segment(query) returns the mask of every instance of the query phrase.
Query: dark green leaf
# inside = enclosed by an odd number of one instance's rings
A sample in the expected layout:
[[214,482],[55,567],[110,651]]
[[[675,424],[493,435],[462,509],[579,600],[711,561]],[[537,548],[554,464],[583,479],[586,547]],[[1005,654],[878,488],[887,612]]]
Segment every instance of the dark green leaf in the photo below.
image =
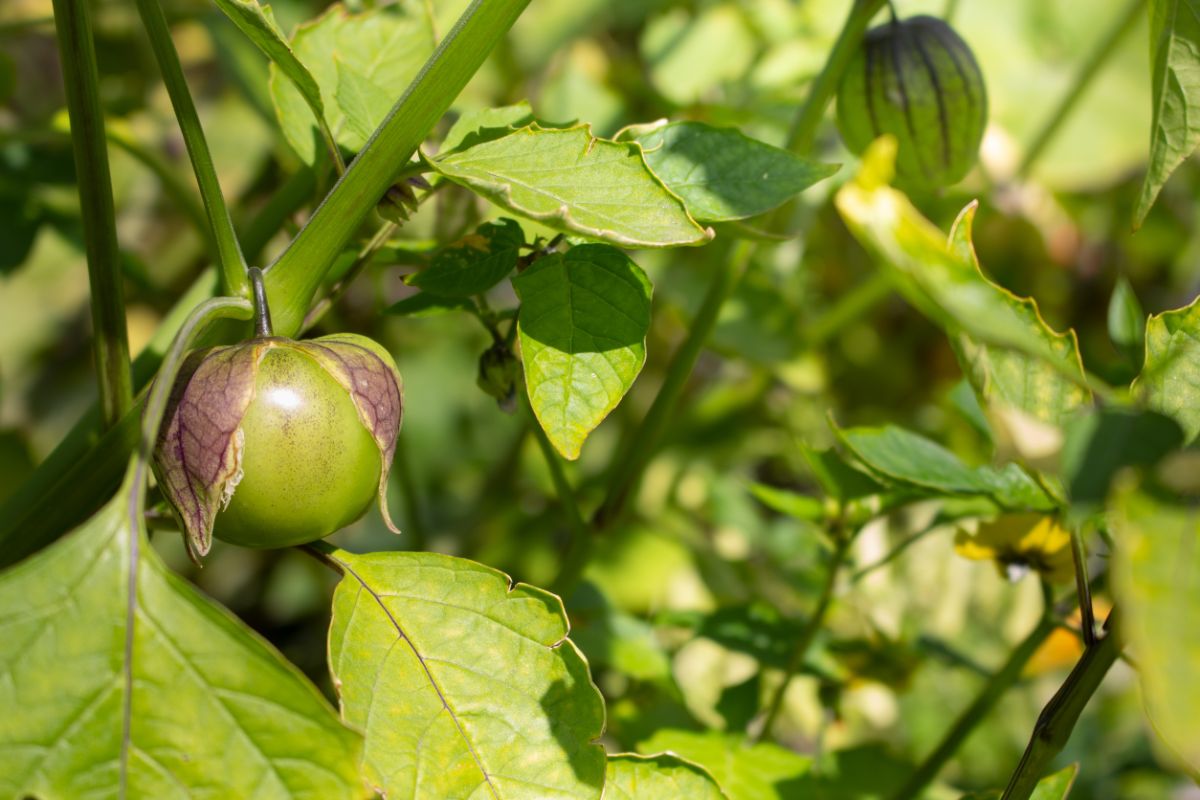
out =
[[608,245],[589,244],[543,258],[512,281],[522,303],[517,325],[529,399],[537,419],[556,449],[567,459],[576,459],[588,434],[613,410],[630,388],[645,362],[645,339],[650,325],[651,284],[640,268],[621,251]]
[[425,317],[433,316],[452,311],[470,311],[475,307],[473,302],[467,299],[457,298],[448,298],[422,292],[396,302],[387,308],[383,313],[399,316]]
[[504,279],[516,266],[520,248],[524,243],[524,234],[519,224],[510,218],[482,224],[474,233],[437,253],[428,268],[411,276],[407,282],[431,294],[447,297],[467,297],[484,292]]
[[676,122],[637,133],[634,140],[642,145],[648,165],[670,189],[682,198],[690,213],[698,220],[709,222],[736,220],[758,215],[772,209],[838,170],[838,166],[811,161],[746,136],[735,129],[717,128],[698,122]]
[[1093,508],[1104,502],[1111,482],[1121,468],[1152,465],[1183,443],[1183,432],[1173,419],[1154,412],[1108,406],[1075,418],[1065,428],[1065,441],[1061,455],[1062,473],[1067,483],[1072,503],[1087,508]]

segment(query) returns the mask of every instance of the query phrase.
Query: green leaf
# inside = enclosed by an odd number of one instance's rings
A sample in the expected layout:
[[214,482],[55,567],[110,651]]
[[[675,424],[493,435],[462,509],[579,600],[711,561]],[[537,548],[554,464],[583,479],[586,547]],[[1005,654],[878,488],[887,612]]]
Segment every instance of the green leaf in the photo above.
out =
[[650,322],[652,285],[639,267],[620,250],[607,245],[584,245],[541,259],[512,281],[522,303],[517,324],[528,395],[536,417],[555,448],[567,459],[576,459],[588,434],[614,409],[632,385],[645,362],[645,341]]
[[1200,730],[1195,723],[1200,716],[1200,690],[1195,679],[1195,664],[1200,663],[1200,626],[1196,626],[1196,614],[1200,604],[1200,512],[1194,503],[1173,502],[1126,485],[1117,491],[1111,519],[1116,541],[1113,575],[1116,598],[1123,616],[1120,631],[1136,657],[1147,712],[1162,740],[1194,771],[1200,770]]
[[411,276],[407,282],[435,295],[464,298],[487,291],[506,277],[516,266],[520,248],[525,242],[524,234],[519,224],[512,219],[503,218],[498,221],[483,224],[472,234],[437,253],[428,268]]
[[631,754],[618,754],[609,756],[605,787],[605,800],[665,800],[672,798],[691,800],[729,800],[710,774],[701,767],[675,755],[665,753],[647,756]]
[[681,200],[669,191],[646,165],[638,145],[595,138],[587,125],[555,130],[530,125],[510,134],[429,160],[430,166],[443,176],[470,189],[507,210],[559,230],[630,247],[666,247],[704,244],[712,238],[712,233],[700,227],[688,213]]
[[670,751],[705,768],[726,793],[730,800],[791,800],[797,796],[793,788],[809,770],[810,759],[771,743],[750,744],[742,735],[667,729],[659,731],[646,741],[639,743],[638,750],[644,753]]
[[499,138],[533,122],[534,118],[532,109],[526,100],[517,104],[463,113],[456,121],[447,133],[439,150],[439,155],[445,155],[455,150]]
[[261,6],[257,0],[214,0],[219,9],[268,57],[273,65],[287,77],[308,106],[315,120],[324,119],[324,106],[318,84],[309,71],[295,55],[276,23],[270,6]]
[[387,314],[398,316],[426,317],[454,311],[470,311],[475,309],[474,303],[470,299],[454,298],[448,298],[422,292],[398,301],[383,311]]
[[274,798],[361,798],[368,794],[357,773],[362,737],[343,726],[322,696],[289,662],[224,609],[206,598],[163,566],[142,529],[140,507],[131,525],[129,485],[82,527],[0,577],[0,631],[6,645],[0,652],[0,705],[20,711],[0,718],[0,796],[59,798],[114,796],[121,785],[129,797],[178,798],[200,796]]
[[972,239],[973,221],[979,204],[973,202],[961,211],[949,236],[949,250],[964,267],[964,274],[990,289],[995,303],[1002,304],[1013,318],[1012,323],[1019,326],[1038,342],[1033,354],[989,344],[966,333],[954,337],[952,344],[968,378],[986,403],[1016,408],[1044,422],[1057,425],[1091,400],[1074,330],[1061,334],[1054,331],[1043,320],[1034,300],[1016,296],[986,278],[979,263]]
[[1153,97],[1153,110],[1149,164],[1134,214],[1135,228],[1141,225],[1163,186],[1177,167],[1192,154],[1200,140],[1200,0],[1153,0],[1151,7],[1151,86]]
[[799,519],[811,521],[824,521],[828,511],[822,499],[756,482],[750,485],[750,491],[753,496],[767,507],[779,513]]
[[568,623],[559,598],[526,584],[513,585],[505,574],[466,560],[432,553],[394,552],[359,555],[324,547],[325,556],[344,572],[334,596],[330,638],[330,664],[341,699],[343,718],[366,733],[362,770],[369,781],[394,799],[488,797],[503,800],[558,798],[600,799],[605,771],[604,749],[594,742],[604,728],[604,705],[581,654],[567,637]]
[[[353,152],[361,149],[372,131],[380,124],[433,51],[434,41],[429,21],[422,9],[410,3],[400,3],[361,13],[351,13],[338,3],[314,21],[300,25],[290,39],[293,54],[307,68],[318,87],[326,119],[337,143]],[[284,71],[273,63],[270,88],[285,138],[305,163],[315,163],[319,141],[315,114],[300,89],[290,80],[280,80]]]
[[957,348],[967,376],[986,401],[997,401],[1016,407],[1046,421],[1058,421],[1089,398],[1074,333],[1056,334],[1043,322],[1033,300],[1019,298],[987,279],[981,272],[969,241],[975,204],[968,206],[960,215],[948,246],[942,234],[915,208],[904,194],[887,186],[894,160],[895,140],[884,136],[864,153],[863,168],[856,180],[845,185],[837,194],[837,207],[853,233],[893,274],[898,287],[915,306],[946,330]]
[[895,426],[879,428],[836,429],[836,433],[847,449],[874,473],[886,480],[916,487],[941,495],[981,495],[990,497],[1003,507],[1010,509],[1050,509],[1054,505],[1034,479],[1013,463],[998,469],[990,466],[970,467],[945,448],[929,439]]
[[1133,387],[1136,393],[1143,398],[1150,407],[1175,419],[1184,429],[1186,442],[1191,443],[1200,433],[1200,297],[1188,306],[1151,316],[1146,325],[1145,362],[1141,373]]
[[1107,407],[1073,419],[1065,428],[1065,441],[1061,455],[1062,471],[1070,492],[1072,503],[1091,510],[1106,500],[1110,483],[1121,468],[1132,466],[1151,466],[1182,444],[1183,434],[1178,424],[1170,418],[1154,412],[1127,408]]
[[676,122],[635,133],[634,140],[641,144],[647,164],[670,190],[682,198],[689,212],[698,220],[712,222],[742,219],[769,211],[821,180],[835,173],[839,166],[814,162],[746,136],[736,129],[714,127],[698,122]]
[[1138,299],[1127,279],[1122,276],[1116,282],[1107,311],[1107,324],[1109,336],[1116,348],[1136,368],[1140,368],[1143,363],[1146,316]]

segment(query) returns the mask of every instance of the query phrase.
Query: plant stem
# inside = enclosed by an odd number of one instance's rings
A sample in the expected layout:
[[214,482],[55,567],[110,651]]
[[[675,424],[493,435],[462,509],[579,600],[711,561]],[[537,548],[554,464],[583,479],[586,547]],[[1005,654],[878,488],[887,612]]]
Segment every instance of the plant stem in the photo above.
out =
[[1068,90],[1026,151],[1025,155],[1016,173],[1018,178],[1027,178],[1035,165],[1110,56],[1114,53],[1120,41],[1127,32],[1133,28],[1137,16],[1145,6],[1145,0],[1128,0],[1126,7],[1102,36],[1081,66]]
[[1073,526],[1071,532],[1071,543],[1075,580],[1081,617],[1081,631],[1084,644],[1089,647],[1096,643],[1096,626],[1086,562],[1086,555],[1084,551],[1081,532],[1078,526]]
[[885,0],[855,0],[837,40],[821,71],[814,80],[804,104],[794,122],[788,138],[788,149],[802,154],[811,151],[821,122],[845,70],[858,48],[871,20],[884,4]]
[[737,286],[753,255],[754,245],[746,240],[740,240],[728,258],[717,266],[701,306],[691,323],[686,337],[672,358],[661,386],[648,412],[626,441],[614,463],[617,467],[604,500],[591,520],[596,528],[604,528],[619,517],[630,496],[637,486],[666,429],[676,414],[676,406],[699,355],[716,324],[722,306]]
[[248,277],[251,285],[254,309],[255,331],[256,336],[260,338],[273,337],[273,329],[269,306],[266,296],[261,268],[251,267],[248,271]]
[[93,353],[97,377],[103,429],[113,428],[133,406],[133,396],[119,252],[104,123],[98,88],[98,72],[89,3],[85,0],[54,0],[53,6],[69,116],[88,267],[94,340]]
[[826,575],[816,607],[808,619],[797,639],[785,670],[784,678],[775,691],[768,705],[768,709],[757,738],[768,739],[782,709],[787,690],[796,674],[803,665],[813,642],[823,623],[827,611],[831,603],[838,576],[853,539],[852,535],[843,530],[839,526],[835,548],[831,559],[826,568]]
[[1091,646],[1086,648],[1083,655],[1058,691],[1044,708],[1036,723],[1029,743],[1003,795],[1001,800],[1028,800],[1053,760],[1065,746],[1084,708],[1121,652],[1114,628],[1115,610],[1106,621],[1104,634]]
[[1019,679],[1026,664],[1033,655],[1056,627],[1051,605],[1048,601],[1043,614],[1034,628],[1014,649],[1005,663],[990,678],[972,702],[960,715],[935,748],[892,796],[893,800],[909,800],[920,797],[925,789],[937,776],[945,765],[961,747],[970,734],[990,713],[999,700]]
[[246,273],[246,264],[221,190],[213,161],[170,32],[166,18],[158,0],[137,0],[138,11],[145,27],[178,121],[198,184],[218,256],[217,260],[226,294],[248,296],[249,288]]

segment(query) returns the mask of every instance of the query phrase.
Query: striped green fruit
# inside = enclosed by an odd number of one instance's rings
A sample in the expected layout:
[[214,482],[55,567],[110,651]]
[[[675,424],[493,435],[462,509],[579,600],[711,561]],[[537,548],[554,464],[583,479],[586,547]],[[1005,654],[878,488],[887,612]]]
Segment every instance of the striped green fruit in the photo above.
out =
[[858,155],[879,135],[892,134],[898,141],[896,173],[902,183],[913,188],[933,189],[959,182],[975,163],[987,118],[987,96],[982,74],[972,52],[960,36],[942,20],[928,16],[917,16],[903,20],[895,19],[868,32],[843,77],[838,91],[837,124],[848,147]]

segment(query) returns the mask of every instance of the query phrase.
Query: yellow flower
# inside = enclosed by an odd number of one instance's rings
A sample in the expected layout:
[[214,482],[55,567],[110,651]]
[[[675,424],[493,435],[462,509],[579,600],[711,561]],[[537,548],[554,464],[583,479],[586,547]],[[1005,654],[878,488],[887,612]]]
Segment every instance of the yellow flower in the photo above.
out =
[[974,535],[960,529],[955,542],[956,551],[962,556],[975,560],[993,560],[1001,574],[1011,580],[1017,580],[1032,568],[1050,582],[1065,583],[1073,580],[1074,572],[1073,560],[1070,548],[1070,534],[1054,517],[1032,513],[1005,514],[993,520],[981,523]]

